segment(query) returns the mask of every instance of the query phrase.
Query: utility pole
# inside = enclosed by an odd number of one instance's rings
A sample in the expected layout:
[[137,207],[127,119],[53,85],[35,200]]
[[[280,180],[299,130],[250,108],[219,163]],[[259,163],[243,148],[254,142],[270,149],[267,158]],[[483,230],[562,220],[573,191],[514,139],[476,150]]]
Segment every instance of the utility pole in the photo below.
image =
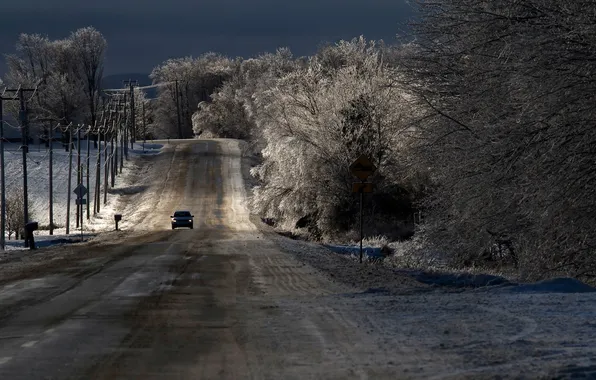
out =
[[[108,127],[111,117],[111,113],[109,108],[111,101],[106,103],[106,97],[103,98],[102,125],[98,134],[99,143],[99,147],[97,155],[96,187],[96,195],[95,199],[97,212],[99,213],[101,209],[101,184],[102,186],[101,178],[102,174],[101,169],[102,163],[101,158],[102,150],[104,155],[103,159],[104,173],[103,171],[104,197],[107,201],[108,164],[108,156],[107,158],[108,144],[107,140],[108,132]],[[103,150],[101,147],[101,136],[103,133]]]
[[[185,121],[186,120],[192,120],[192,115],[190,115],[191,109],[190,105],[189,86],[189,82],[185,80],[185,87],[184,96],[182,96],[182,90],[180,93],[181,101],[185,99],[186,108],[184,114]],[[202,102],[205,99],[201,99]],[[182,114],[182,109],[181,112]]]
[[48,197],[49,199],[49,235],[53,235],[54,230],[53,201],[53,142],[54,144],[53,138],[54,130],[60,127],[60,123],[59,122],[55,128],[52,123],[55,119],[43,119],[38,121],[43,121],[48,122],[46,130],[47,134],[46,144],[48,148],[49,164],[48,163],[49,185]]
[[[23,192],[24,222],[27,223],[29,222],[28,204],[28,184],[27,163],[28,143],[29,135],[26,111],[26,106],[23,91],[21,88],[19,92],[20,114],[22,133],[22,141],[23,169]],[[28,247],[28,239],[25,239],[25,246]]]
[[120,160],[119,171],[121,174],[123,167],[124,159],[128,160],[128,140],[126,110],[126,102],[127,100],[126,93],[122,94],[118,94],[118,102],[116,106],[116,110],[118,113],[118,121],[117,125],[118,129],[118,133],[120,136],[119,147],[120,145]]
[[[109,165],[113,163],[111,155],[113,155],[113,136],[111,136],[111,140],[112,144],[111,145],[112,149],[109,162],[108,159],[108,153],[107,134],[109,125],[112,121],[112,115],[113,114],[109,113],[107,118],[104,122],[104,206],[107,202],[108,182],[108,173]],[[98,198],[98,211],[99,207],[100,198]],[[113,171],[113,165],[112,168]]]
[[53,235],[53,228],[54,230],[53,221],[53,127],[50,121],[50,128],[48,134],[48,138],[47,140],[49,144],[49,235]]
[[[105,107],[103,114],[102,112],[103,123],[102,127],[99,128],[97,132],[98,142],[98,146],[96,158],[96,177],[95,181],[94,202],[94,214],[99,213],[100,211],[101,185],[101,165],[102,141],[101,137],[103,131],[104,139],[105,140],[106,133],[106,124]],[[104,141],[104,150],[106,145]]]
[[120,116],[117,110],[118,107],[116,107],[116,118],[113,127],[114,138],[113,145],[113,167],[111,181],[111,187],[113,188],[115,184],[115,177],[118,173],[119,161],[119,155],[118,153],[120,148],[119,145],[119,136],[121,139],[120,132]]
[[[86,187],[90,193],[90,141],[92,126],[89,126],[87,133],[86,160]],[[89,221],[90,217],[90,205],[89,198],[86,204],[86,217]],[[93,127],[93,131],[95,132],[96,126],[95,124]],[[94,122],[97,123],[97,120]]]
[[100,127],[97,131],[97,138],[98,146],[96,154],[95,169],[95,173],[94,196],[94,200],[93,215],[95,216],[98,212],[98,200],[99,196],[100,186],[99,182],[101,177],[100,171],[101,151],[101,134],[102,128]]
[[[111,141],[111,146],[110,148],[111,152],[110,156],[111,156],[110,182],[112,189],[115,184],[115,177],[117,169],[118,151],[118,132],[117,128],[118,118],[117,114],[115,120],[112,120],[111,131],[112,136]],[[104,201],[105,199],[105,193],[104,195]],[[116,112],[115,110],[111,112]],[[105,200],[104,203],[105,205]]]
[[110,134],[110,183],[112,188],[114,187],[115,175],[117,160],[118,141],[117,128],[117,116],[115,108],[117,103],[113,103],[115,104],[110,108],[110,120],[109,124]]
[[179,92],[178,79],[176,79],[175,82],[175,97],[177,112],[178,135],[178,138],[181,139],[183,138],[182,133],[181,117],[180,112]]
[[[82,183],[81,160],[81,135],[80,133],[81,129],[81,125],[77,125],[77,182],[77,186]],[[80,213],[82,213],[82,205],[76,203],[76,228],[79,228]]]
[[[29,222],[28,204],[27,157],[28,150],[29,128],[27,114],[26,103],[24,95],[25,92],[34,92],[38,90],[36,88],[28,89],[20,87],[17,89],[5,89],[6,92],[15,92],[19,101],[19,116],[21,124],[22,140],[22,144],[23,176],[23,200],[24,218],[25,224]],[[25,238],[25,247],[29,247],[29,240]]]
[[70,229],[70,214],[71,196],[72,184],[71,186],[72,174],[72,121],[67,128],[69,136],[69,140],[68,144],[69,150],[69,160],[68,173],[67,196],[67,202],[66,223],[66,233],[68,236]]
[[0,248],[3,252],[5,250],[6,212],[6,201],[5,178],[5,168],[4,145],[4,132],[3,109],[3,100],[7,100],[0,95],[0,166],[1,164],[0,173],[0,177],[1,205],[0,228],[1,232],[0,241]]
[[[110,181],[112,189],[115,185],[115,177],[122,172],[127,145],[125,141],[126,137],[125,133],[126,129],[123,122],[123,113],[125,109],[126,94],[117,93],[112,96],[118,100],[110,108],[109,124],[110,124],[110,162]],[[107,203],[107,181],[106,181],[104,193],[104,204]],[[106,170],[109,168],[106,165]]]
[[143,131],[143,148],[142,146],[143,152],[145,151],[146,133],[146,127],[145,108],[145,101],[143,101],[142,104],[142,113]]
[[[129,129],[125,127],[130,123],[130,116],[129,111],[125,104],[124,110],[125,108],[124,115],[124,124],[125,130],[124,128],[125,139],[123,147],[124,147],[124,157],[128,162],[129,158],[129,153],[128,143],[130,139]],[[123,166],[122,164],[121,167],[121,171],[122,173]]]
[[[83,206],[81,203],[80,208],[80,222],[81,234],[82,236],[84,215],[83,210]],[[80,177],[80,181],[78,185],[78,186],[82,187],[83,185],[84,169],[84,165],[81,165],[79,169],[81,174]],[[77,201],[80,200],[82,201],[85,198],[81,197],[79,198],[77,195]],[[80,203],[82,202],[77,202]]]
[[125,105],[126,99],[125,93],[123,97],[125,102],[121,103],[119,99],[118,113],[122,107],[122,117],[119,112],[119,133],[121,137],[120,140],[120,145],[121,151],[120,158],[119,173],[122,173],[124,162],[124,158],[126,154],[126,159],[128,159],[127,142],[127,135],[125,126],[126,122],[126,109]]
[[131,134],[130,143],[131,149],[134,149],[134,142],[136,142],[136,134],[135,105],[134,86],[138,85],[138,81],[130,79],[122,82],[129,87],[130,93],[130,110],[131,114],[130,123],[130,130]]

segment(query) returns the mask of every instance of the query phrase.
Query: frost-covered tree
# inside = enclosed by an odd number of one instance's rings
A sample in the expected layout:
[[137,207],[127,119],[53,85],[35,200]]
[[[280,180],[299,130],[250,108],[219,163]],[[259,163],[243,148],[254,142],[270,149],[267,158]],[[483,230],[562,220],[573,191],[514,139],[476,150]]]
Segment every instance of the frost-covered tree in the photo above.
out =
[[66,124],[80,120],[85,116],[86,105],[84,87],[84,80],[79,74],[78,63],[74,55],[72,43],[68,40],[59,40],[52,42],[52,48],[54,52],[54,68],[52,72],[43,82],[38,92],[40,101],[41,117],[62,121]]
[[192,115],[193,129],[195,135],[200,135],[206,132],[219,137],[243,139],[249,139],[252,128],[250,121],[247,117],[241,100],[236,97],[236,89],[234,89],[232,83],[229,82],[224,84],[221,90],[212,95],[212,102],[202,101],[198,106],[198,110]]
[[150,132],[148,125],[150,125],[152,116],[152,108],[149,99],[146,98],[146,93],[142,90],[134,90],[135,102],[135,136],[137,136],[137,140],[146,139],[145,133]]
[[[310,220],[311,231],[320,235],[349,230],[355,223],[356,199],[351,191],[354,179],[349,171],[350,164],[361,154],[369,154],[379,168],[375,180],[379,189],[377,201],[380,206],[383,195],[394,194],[398,177],[405,179],[405,168],[400,168],[399,156],[406,153],[405,135],[401,135],[409,110],[409,101],[404,91],[394,85],[394,78],[400,75],[396,70],[383,64],[380,51],[374,42],[368,42],[362,38],[347,42],[341,42],[333,53],[341,64],[329,65],[327,60],[313,57],[305,68],[286,74],[270,89],[256,94],[257,126],[262,132],[267,145],[263,152],[264,163],[252,171],[262,184],[255,189],[252,204],[259,213],[294,223],[301,218]],[[394,214],[399,212],[400,206],[390,207],[388,201],[381,208]]]
[[[8,71],[6,75],[6,81],[8,86],[15,87],[21,86],[28,87],[32,87],[43,83],[52,74],[54,58],[55,57],[51,41],[46,37],[36,34],[21,34],[18,39],[16,45],[16,52],[6,56],[7,65]],[[30,107],[34,117],[40,113],[40,108],[44,100],[40,94],[36,94],[33,107]],[[9,102],[8,107],[16,116],[19,105],[14,102]]]
[[196,110],[199,103],[203,101],[211,101],[210,96],[216,89],[220,87],[231,74],[234,61],[214,53],[207,53],[198,58],[189,57],[177,59],[170,59],[154,69],[151,74],[154,84],[162,84],[158,89],[158,98],[156,106],[159,111],[156,115],[156,123],[160,124],[170,136],[178,136],[178,117],[180,120],[182,137],[190,137],[192,133],[192,115]]
[[[16,45],[16,52],[7,56],[8,72],[5,80],[10,86],[38,87],[35,95],[27,104],[29,120],[33,123],[40,123],[45,126],[57,121],[65,125],[71,122],[83,122],[92,123],[96,120],[99,98],[99,91],[106,43],[101,34],[92,28],[84,28],[76,31],[67,39],[53,41],[44,36],[36,34],[21,34]],[[12,110],[16,115],[18,104],[11,102]]]
[[274,54],[268,53],[251,59],[234,61],[232,73],[221,88],[211,95],[210,101],[201,102],[193,117],[193,128],[196,134],[207,132],[220,137],[233,137],[247,139],[252,143],[255,150],[259,149],[261,137],[260,130],[255,128],[258,111],[254,100],[257,94],[262,94],[267,90],[275,86],[276,82],[280,77],[297,69],[297,64],[288,48],[280,48]]
[[[77,30],[70,35],[69,40],[79,72],[79,76],[84,83],[83,87],[86,100],[87,115],[86,120],[88,125],[95,126],[97,122],[100,103],[100,96],[101,82],[103,75],[104,61],[107,48],[107,42],[101,33],[92,27],[85,27]],[[97,147],[97,142],[95,138],[95,147]]]
[[596,6],[593,2],[565,2],[556,0],[498,1],[468,0],[421,1],[421,21],[414,26],[417,39],[403,63],[408,65],[420,105],[424,111],[416,130],[422,143],[418,155],[421,166],[430,167],[438,187],[427,205],[432,239],[439,247],[454,254],[455,263],[468,263],[497,238],[511,241],[522,266],[538,275],[553,271],[561,271],[578,276],[596,273],[596,261],[593,254],[596,241],[591,231],[596,223],[596,207],[593,145],[596,141],[594,102],[594,90],[596,31],[593,16]]
[[18,239],[23,230],[25,225],[24,212],[23,189],[17,186],[18,187],[10,187],[7,189],[6,200],[6,227],[9,239],[11,238],[14,233],[16,239]]

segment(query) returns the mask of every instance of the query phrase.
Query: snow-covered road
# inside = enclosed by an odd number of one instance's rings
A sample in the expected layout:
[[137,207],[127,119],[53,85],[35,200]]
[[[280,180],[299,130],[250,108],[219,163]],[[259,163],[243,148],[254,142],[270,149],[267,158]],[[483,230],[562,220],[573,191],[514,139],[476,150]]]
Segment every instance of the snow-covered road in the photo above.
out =
[[[247,213],[244,179],[248,168],[239,142],[231,140],[172,141],[159,155],[139,158],[116,207],[126,216],[122,231],[103,233],[90,242],[46,249],[13,257],[0,265],[0,379],[76,378],[119,379],[177,378],[206,379],[420,379],[564,378],[579,375],[596,376],[596,294],[568,286],[517,287],[503,286],[469,290],[429,286],[404,273],[374,264],[361,264],[313,244],[285,239]],[[170,230],[168,216],[175,209],[191,209],[195,215],[195,230]]]

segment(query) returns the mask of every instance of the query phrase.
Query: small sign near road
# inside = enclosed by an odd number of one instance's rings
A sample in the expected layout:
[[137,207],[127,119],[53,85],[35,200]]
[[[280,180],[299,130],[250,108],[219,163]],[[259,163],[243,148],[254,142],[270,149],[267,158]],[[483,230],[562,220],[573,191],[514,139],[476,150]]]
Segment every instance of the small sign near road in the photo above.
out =
[[81,184],[79,184],[73,191],[77,196],[77,198],[83,198],[87,193],[87,188]]
[[350,165],[350,169],[351,173],[362,181],[364,181],[371,175],[375,172],[377,168],[374,164],[370,159],[370,158],[365,155],[362,155],[357,159]]
[[371,159],[365,155],[361,155],[351,164],[349,169],[354,176],[358,178],[362,182],[354,182],[352,189],[353,193],[359,193],[360,201],[360,216],[359,220],[360,230],[360,263],[362,263],[363,255],[363,202],[363,197],[364,193],[372,193],[374,188],[373,183],[365,182],[377,169]]

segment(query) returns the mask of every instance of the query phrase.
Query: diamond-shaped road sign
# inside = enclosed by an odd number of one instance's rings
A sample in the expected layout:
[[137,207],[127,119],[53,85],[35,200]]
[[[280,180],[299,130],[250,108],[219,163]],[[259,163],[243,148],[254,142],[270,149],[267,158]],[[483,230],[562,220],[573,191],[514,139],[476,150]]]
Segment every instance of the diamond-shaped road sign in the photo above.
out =
[[83,198],[87,193],[87,191],[86,187],[81,184],[79,184],[74,190],[73,192],[77,195],[77,198]]
[[372,161],[365,155],[361,155],[358,159],[355,160],[350,167],[351,173],[358,178],[363,181],[365,180],[376,171],[376,167]]

